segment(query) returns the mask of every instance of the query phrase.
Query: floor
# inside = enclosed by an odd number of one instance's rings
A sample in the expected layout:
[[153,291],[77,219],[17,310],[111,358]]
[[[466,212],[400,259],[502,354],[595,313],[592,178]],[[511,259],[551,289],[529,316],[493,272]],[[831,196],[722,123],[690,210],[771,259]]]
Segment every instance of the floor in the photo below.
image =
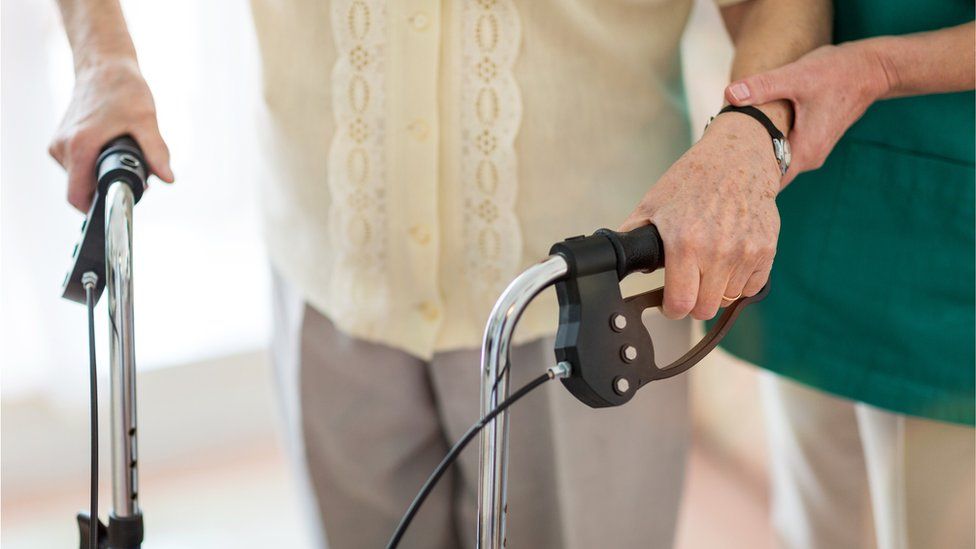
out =
[[[147,549],[235,547],[241,549],[275,547],[301,548],[312,546],[301,519],[302,511],[283,456],[273,443],[266,446],[273,450],[263,453],[241,453],[201,462],[190,468],[143,475],[141,492],[146,515]],[[738,477],[721,468],[721,461],[697,448],[691,456],[686,499],[676,546],[680,549],[729,548],[763,549],[771,546],[765,518],[765,505],[760,490],[744,484]],[[4,549],[26,549],[76,546],[77,534],[73,515],[86,504],[87,493],[66,491],[29,500],[4,502],[0,543]],[[108,507],[109,493],[100,495],[103,509]]]
[[684,500],[675,549],[771,549],[773,545],[768,519],[768,504],[763,489],[758,483],[752,482],[723,466],[723,460],[697,446],[691,453]]
[[[276,547],[301,548],[311,546],[301,521],[295,491],[281,452],[272,451],[261,454],[241,455],[235,458],[226,456],[185,469],[168,471],[154,475],[142,472],[140,494],[145,519],[146,549],[231,548],[243,549]],[[26,501],[4,502],[0,543],[4,549],[26,549],[77,546],[77,530],[73,515],[87,505],[87,492],[64,492]],[[105,490],[99,495],[103,519],[110,504],[110,494]]]

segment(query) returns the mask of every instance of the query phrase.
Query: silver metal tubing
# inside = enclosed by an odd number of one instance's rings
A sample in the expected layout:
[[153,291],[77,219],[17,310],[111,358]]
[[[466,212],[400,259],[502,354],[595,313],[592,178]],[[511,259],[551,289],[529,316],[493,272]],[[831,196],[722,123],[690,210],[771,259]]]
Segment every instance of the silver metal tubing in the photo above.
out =
[[[513,333],[519,318],[532,299],[544,289],[567,274],[569,266],[561,256],[555,255],[526,270],[506,288],[492,310],[484,335],[481,359],[481,418],[509,396],[509,352]],[[478,518],[478,548],[483,549],[500,549],[505,543],[508,449],[508,411],[498,415],[494,421],[485,426],[481,436],[481,451],[479,471]]]
[[117,517],[128,517],[140,514],[137,500],[136,399],[133,306],[132,249],[132,216],[134,197],[131,189],[126,183],[117,181],[110,184],[106,198],[105,236],[106,280],[110,325],[111,437],[112,449],[113,511]]

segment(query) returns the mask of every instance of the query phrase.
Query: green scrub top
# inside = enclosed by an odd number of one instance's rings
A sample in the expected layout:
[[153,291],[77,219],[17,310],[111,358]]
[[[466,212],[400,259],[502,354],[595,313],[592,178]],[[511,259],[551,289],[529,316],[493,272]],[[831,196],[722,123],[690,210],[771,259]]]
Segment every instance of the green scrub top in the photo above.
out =
[[[974,115],[974,92],[968,92],[886,100],[874,104],[842,138],[822,168],[799,176],[777,199],[781,217],[781,232],[767,300],[746,308],[722,344],[726,350],[757,365],[810,386],[894,412],[969,425],[974,424],[974,356],[976,256],[974,234]],[[974,4],[969,0],[848,0],[835,3],[834,38],[838,42],[940,29],[974,20]]]

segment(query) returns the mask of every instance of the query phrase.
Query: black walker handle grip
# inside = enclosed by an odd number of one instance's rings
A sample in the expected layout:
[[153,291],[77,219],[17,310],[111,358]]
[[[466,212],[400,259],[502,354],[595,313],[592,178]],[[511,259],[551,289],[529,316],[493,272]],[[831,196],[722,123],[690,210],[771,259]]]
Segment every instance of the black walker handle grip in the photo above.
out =
[[620,279],[635,272],[652,272],[664,266],[665,258],[663,242],[657,228],[653,225],[646,225],[627,232],[618,232],[607,229],[601,229],[594,233],[604,236],[610,240],[615,250],[617,258],[617,272]]
[[148,171],[142,150],[133,138],[128,135],[115,138],[108,143],[97,158],[95,168],[98,185],[97,190],[100,196],[104,197],[110,184],[120,180],[126,182],[132,190],[135,204],[141,199],[146,183]]

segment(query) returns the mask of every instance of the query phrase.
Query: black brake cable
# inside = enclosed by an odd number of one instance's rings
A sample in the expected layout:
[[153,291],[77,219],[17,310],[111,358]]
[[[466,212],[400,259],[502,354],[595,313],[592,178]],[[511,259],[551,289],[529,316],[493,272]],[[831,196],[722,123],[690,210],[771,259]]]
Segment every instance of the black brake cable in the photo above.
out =
[[387,545],[387,549],[396,549],[415,516],[424,502],[448,468],[455,462],[462,451],[479,432],[498,415],[520,399],[546,382],[557,377],[566,377],[570,374],[567,363],[561,363],[555,367],[551,367],[544,373],[523,386],[481,419],[470,427],[468,431],[458,440],[428,478],[408,508]]
[[90,430],[91,436],[90,445],[91,457],[90,488],[89,549],[97,549],[99,543],[98,500],[98,412],[97,389],[97,376],[95,342],[94,305],[94,293],[98,277],[94,272],[88,271],[81,277],[85,289],[88,320],[90,384]]
[[492,385],[491,394],[493,396],[497,393],[497,389],[499,384],[504,377],[507,371],[509,364],[508,360],[499,370]]

